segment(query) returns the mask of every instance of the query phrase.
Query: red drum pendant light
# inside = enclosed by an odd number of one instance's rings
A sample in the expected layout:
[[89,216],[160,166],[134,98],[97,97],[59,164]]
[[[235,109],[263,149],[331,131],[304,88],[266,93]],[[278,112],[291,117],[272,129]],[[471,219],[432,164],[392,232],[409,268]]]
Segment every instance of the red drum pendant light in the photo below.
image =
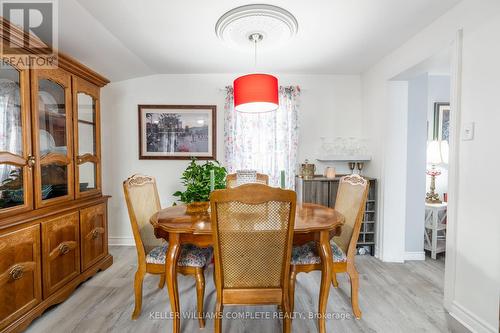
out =
[[278,79],[272,75],[264,74],[249,74],[238,78],[233,82],[234,92],[234,102],[235,110],[240,112],[255,113],[259,113],[273,111],[279,108],[278,95]]
[[[279,106],[278,95],[278,79],[272,75],[266,74],[249,74],[237,78],[233,83],[234,93],[234,105],[236,111],[250,113],[260,113],[273,111],[277,110]],[[257,63],[257,43],[263,39],[263,35],[259,33],[254,33],[249,36],[249,40],[254,43],[255,51],[255,66]]]

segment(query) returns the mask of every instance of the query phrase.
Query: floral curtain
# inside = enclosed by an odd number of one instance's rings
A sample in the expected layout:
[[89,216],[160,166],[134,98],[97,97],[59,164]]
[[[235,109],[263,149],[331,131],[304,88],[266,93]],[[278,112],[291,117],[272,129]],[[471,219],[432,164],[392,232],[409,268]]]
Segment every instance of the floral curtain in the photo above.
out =
[[298,116],[300,88],[295,86],[279,87],[279,107],[278,111],[257,114],[234,112],[233,87],[226,87],[225,118],[225,160],[229,173],[233,173],[239,170],[252,170],[269,175],[270,186],[280,186],[280,171],[285,170],[285,187],[293,189],[297,162],[298,132]]

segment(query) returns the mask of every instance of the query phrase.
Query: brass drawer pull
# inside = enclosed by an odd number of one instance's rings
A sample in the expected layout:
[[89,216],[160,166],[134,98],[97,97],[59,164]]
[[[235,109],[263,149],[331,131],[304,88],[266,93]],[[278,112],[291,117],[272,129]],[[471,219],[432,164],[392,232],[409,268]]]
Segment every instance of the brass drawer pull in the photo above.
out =
[[98,238],[99,236],[99,231],[96,229],[95,228],[92,232],[91,238],[94,240]]
[[16,265],[10,270],[9,275],[12,280],[18,280],[22,278],[24,274],[24,267],[21,265]]
[[69,246],[66,244],[61,244],[59,247],[59,251],[61,255],[63,255],[67,254],[70,250]]

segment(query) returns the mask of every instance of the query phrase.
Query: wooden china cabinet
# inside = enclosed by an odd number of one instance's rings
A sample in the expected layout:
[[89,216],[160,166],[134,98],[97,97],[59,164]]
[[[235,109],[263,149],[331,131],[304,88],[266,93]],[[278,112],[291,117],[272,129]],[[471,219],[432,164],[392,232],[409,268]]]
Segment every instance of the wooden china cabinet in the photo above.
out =
[[[65,55],[58,54],[58,68],[52,69],[21,68],[6,58],[0,59],[0,332],[16,332],[24,330],[32,320],[39,316],[49,307],[65,300],[80,283],[112,264],[112,257],[108,254],[107,233],[107,196],[102,195],[101,182],[100,127],[100,88],[110,81]],[[22,47],[21,31],[2,20],[0,33],[2,46],[15,44]],[[10,30],[9,41],[5,33],[7,26]],[[36,53],[25,47],[24,52]]]

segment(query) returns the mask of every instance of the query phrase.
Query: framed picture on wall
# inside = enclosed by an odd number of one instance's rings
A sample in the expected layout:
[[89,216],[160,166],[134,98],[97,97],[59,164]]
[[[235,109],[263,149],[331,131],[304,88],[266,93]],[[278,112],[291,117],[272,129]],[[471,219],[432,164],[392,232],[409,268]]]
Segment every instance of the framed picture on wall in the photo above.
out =
[[216,158],[216,105],[138,105],[139,125],[139,159],[189,159],[193,157],[200,159],[210,160]]
[[450,113],[450,103],[434,103],[434,123],[433,140],[445,141],[449,141],[449,135]]

